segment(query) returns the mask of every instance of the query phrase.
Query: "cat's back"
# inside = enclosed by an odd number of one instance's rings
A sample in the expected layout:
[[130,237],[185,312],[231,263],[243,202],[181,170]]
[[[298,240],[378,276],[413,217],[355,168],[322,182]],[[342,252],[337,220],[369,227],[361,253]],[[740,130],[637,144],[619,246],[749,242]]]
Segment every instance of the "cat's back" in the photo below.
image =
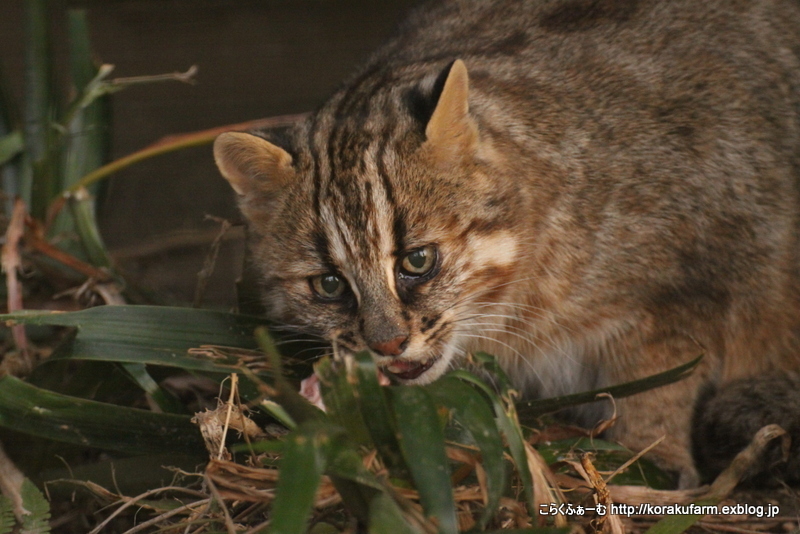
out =
[[446,0],[423,4],[401,25],[393,39],[377,51],[369,66],[432,62],[457,56],[471,60],[498,75],[522,75],[532,67],[554,61],[566,68],[580,64],[587,71],[586,59],[618,60],[622,66],[628,59],[630,68],[637,62],[643,72],[659,58],[673,57],[690,70],[697,55],[714,52],[723,64],[729,61],[752,65],[754,56],[774,63],[780,54],[790,63],[800,55],[800,4],[795,0],[712,0],[701,2],[690,0],[553,0],[531,1],[507,0]]

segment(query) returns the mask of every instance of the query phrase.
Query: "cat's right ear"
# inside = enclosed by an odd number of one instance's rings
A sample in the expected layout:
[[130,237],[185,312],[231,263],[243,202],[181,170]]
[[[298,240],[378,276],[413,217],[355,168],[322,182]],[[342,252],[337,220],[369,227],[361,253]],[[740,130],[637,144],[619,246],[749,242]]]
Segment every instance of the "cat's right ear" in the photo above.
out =
[[449,165],[475,150],[478,137],[477,128],[469,113],[469,79],[466,67],[461,59],[455,61],[450,67],[437,103],[425,131],[426,141],[424,145],[442,164]]
[[283,149],[258,136],[239,132],[226,132],[217,137],[214,144],[214,158],[221,173],[238,195],[247,198],[256,195],[274,194],[290,181],[294,175],[291,155]]

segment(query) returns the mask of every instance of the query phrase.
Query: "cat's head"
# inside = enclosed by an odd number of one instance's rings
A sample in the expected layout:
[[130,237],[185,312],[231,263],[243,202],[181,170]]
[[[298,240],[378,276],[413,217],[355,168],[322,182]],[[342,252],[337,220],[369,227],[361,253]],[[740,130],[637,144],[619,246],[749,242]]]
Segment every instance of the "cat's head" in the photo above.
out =
[[370,348],[384,372],[404,382],[428,383],[445,372],[455,356],[480,347],[477,330],[487,332],[486,322],[496,322],[497,306],[522,288],[515,287],[522,246],[519,236],[525,194],[507,174],[517,165],[507,161],[502,149],[481,129],[479,120],[469,106],[469,82],[465,64],[457,60],[440,74],[405,81],[401,73],[368,76],[335,96],[324,108],[292,133],[288,140],[277,140],[244,133],[225,133],[218,138],[213,149],[220,171],[238,194],[239,206],[250,224],[252,258],[262,277],[265,303],[271,319],[280,324],[326,338],[342,349],[354,351]]

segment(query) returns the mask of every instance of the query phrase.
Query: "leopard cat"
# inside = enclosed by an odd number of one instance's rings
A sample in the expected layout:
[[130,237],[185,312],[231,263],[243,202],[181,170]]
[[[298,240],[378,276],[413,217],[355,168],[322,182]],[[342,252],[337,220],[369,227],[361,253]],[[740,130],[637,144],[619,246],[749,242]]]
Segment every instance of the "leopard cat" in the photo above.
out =
[[[619,400],[611,437],[638,451],[665,437],[650,454],[686,487],[700,483],[691,452],[692,411],[703,389],[768,374],[800,369],[800,3],[793,0],[447,0],[420,6],[387,42],[309,118],[284,132],[223,133],[213,150],[219,170],[232,186],[249,227],[252,265],[258,272],[268,317],[283,327],[323,338],[342,351],[371,350],[387,377],[404,384],[429,384],[478,349],[496,355],[521,392],[530,397],[560,395],[630,381],[672,368],[705,354],[692,376],[678,383]],[[585,426],[610,414],[608,403],[578,412]]]

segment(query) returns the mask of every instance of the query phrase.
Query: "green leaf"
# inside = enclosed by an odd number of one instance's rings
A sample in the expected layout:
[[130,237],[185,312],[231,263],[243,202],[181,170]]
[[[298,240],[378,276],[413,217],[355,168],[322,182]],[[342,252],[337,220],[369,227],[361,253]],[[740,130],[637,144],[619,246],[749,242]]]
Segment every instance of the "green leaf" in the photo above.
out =
[[31,215],[40,220],[44,220],[48,203],[58,193],[57,158],[57,150],[54,131],[51,127],[54,118],[56,98],[53,93],[53,76],[49,35],[49,13],[47,0],[27,0],[25,4],[26,8],[26,46],[24,79],[25,103],[25,137],[26,149],[33,171],[32,175],[24,175],[21,193],[28,205]]
[[269,531],[278,534],[303,534],[314,502],[314,498],[327,462],[328,449],[332,440],[338,437],[339,429],[332,429],[330,425],[320,425],[316,420],[300,426],[286,438],[283,458],[281,463],[279,480],[276,490],[276,495],[272,510],[272,518]]
[[0,534],[10,534],[15,523],[15,517],[14,519],[13,508],[10,499],[1,494],[0,495]]
[[273,401],[265,399],[259,403],[259,407],[287,428],[290,429],[296,429],[297,424],[281,405]]
[[396,502],[387,493],[380,493],[371,500],[369,506],[369,513],[370,519],[368,531],[371,534],[420,534],[406,520],[402,512]]
[[263,324],[263,320],[258,318],[208,310],[174,307],[125,305],[127,306],[100,306],[67,313],[28,310],[11,314],[0,315],[0,321],[12,321],[19,324],[31,324],[76,327],[79,331],[79,336],[84,340],[96,339],[126,341],[153,347],[162,347],[166,350],[184,350],[201,344],[247,348],[256,348],[253,332],[257,326]]
[[94,200],[85,189],[81,189],[77,193],[69,195],[67,203],[75,231],[78,235],[82,249],[89,262],[98,267],[103,267],[110,270],[113,265],[99,231],[96,218]]
[[[6,195],[4,209],[7,217],[12,213],[14,198],[20,194],[20,187],[19,180],[24,158],[11,162],[0,157],[0,186]],[[7,92],[8,85],[1,69],[0,72],[0,137],[4,137],[11,135],[18,129],[19,117],[16,107],[12,103]],[[10,145],[11,152],[13,152],[15,142],[11,136],[12,141],[7,141]],[[18,138],[23,144],[22,148],[24,149],[24,137]],[[9,149],[8,144],[5,149]]]
[[186,355],[187,349],[205,346],[256,349],[253,331],[264,321],[259,318],[199,309],[153,306],[101,306],[75,312],[64,313],[28,310],[0,316],[0,320],[12,324],[25,324],[76,327],[77,331],[74,341],[53,358],[79,359],[141,363],[219,372],[234,369],[239,362],[235,356],[203,359]]
[[30,513],[23,516],[20,534],[48,534],[50,531],[50,509],[49,504],[39,489],[30,481],[30,480],[24,479],[20,492],[23,500],[23,507]]
[[450,470],[444,447],[444,435],[435,405],[425,389],[414,386],[389,387],[391,404],[395,417],[400,447],[419,493],[421,502],[426,513],[437,523],[440,530],[446,534],[459,532],[450,477]]
[[[62,192],[70,188],[84,176],[102,165],[108,158],[110,151],[109,118],[110,114],[108,98],[103,98],[82,107],[76,100],[62,119],[64,126],[62,172],[58,190]],[[51,236],[60,235],[62,246],[96,266],[110,268],[111,260],[100,236],[96,221],[94,199],[86,189],[81,189],[67,196],[69,211],[60,211],[48,229]],[[81,95],[87,85],[91,84],[100,69],[95,64],[92,58],[86,14],[85,10],[69,10],[67,14],[67,25],[69,37],[69,62],[74,94]],[[71,238],[76,234],[80,243],[75,243]],[[62,238],[68,236],[69,240]]]
[[271,399],[281,405],[291,419],[299,424],[328,418],[325,414],[302,397],[294,386],[287,381],[283,374],[281,358],[266,328],[258,327],[255,332],[257,341],[274,370],[273,377],[273,386],[275,391],[270,394]]
[[332,443],[330,447],[328,473],[333,476],[354,482],[362,486],[381,491],[385,491],[384,487],[374,474],[365,468],[363,462],[361,455],[357,452],[356,447],[350,441],[339,440]]
[[426,387],[427,391],[437,400],[451,411],[454,419],[470,432],[481,453],[482,464],[486,473],[488,500],[486,509],[479,524],[482,530],[496,511],[505,486],[505,477],[506,473],[503,463],[504,447],[488,399],[466,383],[452,376],[445,376],[434,384]]
[[354,373],[352,366],[342,365],[342,362],[334,363],[331,358],[325,357],[315,367],[315,373],[320,382],[320,388],[328,418],[346,430],[352,442],[365,446],[372,446],[371,439],[357,401],[357,385],[352,383],[351,377]]
[[400,452],[395,421],[387,400],[387,389],[379,384],[378,377],[378,371],[374,359],[367,350],[353,355],[355,362],[352,366],[352,379],[358,392],[357,401],[362,416],[367,426],[369,434],[381,457],[393,476],[405,477],[408,469]]
[[[548,464],[564,460],[567,455],[576,451],[592,451],[595,455],[593,463],[600,472],[611,473],[633,457],[634,453],[628,449],[616,443],[594,438],[580,437],[549,442],[545,444],[537,445],[537,449]],[[634,485],[647,486],[653,489],[671,489],[674,485],[673,477],[662,470],[646,458],[640,458],[624,471],[617,474],[613,479],[613,483],[619,485]]]
[[158,406],[163,412],[168,413],[186,414],[187,411],[183,404],[175,397],[160,387],[147,371],[146,366],[142,364],[126,363],[121,365],[129,376]]
[[0,137],[4,137],[17,130],[20,123],[20,114],[15,104],[10,97],[9,92],[9,85],[3,71],[0,69]]
[[19,130],[16,130],[0,138],[0,166],[4,165],[18,154],[24,149],[24,142],[22,134]]
[[483,355],[490,360],[484,360],[484,364],[490,372],[499,371],[499,374],[492,374],[497,378],[501,391],[500,397],[495,391],[473,374],[462,370],[452,371],[449,375],[460,379],[478,388],[492,401],[496,423],[497,427],[503,435],[508,445],[510,454],[514,461],[517,468],[517,472],[523,484],[528,504],[533,510],[533,480],[528,464],[528,460],[523,435],[517,417],[515,407],[512,401],[510,383],[496,364],[493,358]]
[[0,377],[0,426],[21,432],[58,441],[134,454],[175,452],[180,453],[201,453],[205,450],[199,430],[190,421],[190,417],[170,414],[161,414],[61,395],[32,386],[11,376]]
[[[105,98],[82,105],[78,105],[77,101],[72,104],[77,108],[64,118],[68,134],[66,150],[64,180],[60,187],[62,191],[71,187],[83,176],[101,166],[107,160],[110,150],[109,125],[109,99]],[[100,77],[107,76],[109,69],[96,64],[92,56],[88,21],[85,9],[70,9],[67,13],[67,25],[69,37],[69,64],[74,93],[80,95]]]
[[679,381],[689,376],[702,359],[702,355],[693,360],[677,367],[652,376],[618,385],[575,394],[552,398],[529,401],[516,404],[521,420],[531,420],[543,414],[553,412],[563,408],[580,404],[602,400],[596,397],[603,392],[609,394],[616,398],[621,398],[635,394]]
[[[259,378],[272,378],[272,370],[264,368],[263,355],[257,351],[253,333],[257,326],[264,324],[264,319],[208,310],[154,306],[104,306],[70,313],[59,313],[39,311],[25,311],[0,316],[0,320],[10,323],[63,326],[75,327],[77,331],[73,337],[67,339],[45,363],[69,360],[86,360],[154,365],[180,368],[185,370],[223,374],[234,372],[244,373],[245,377],[240,384],[240,394],[247,399],[256,399],[260,394],[258,387]],[[257,374],[247,370],[246,363],[257,363],[261,369]],[[195,349],[192,354],[186,353],[190,349]]]

